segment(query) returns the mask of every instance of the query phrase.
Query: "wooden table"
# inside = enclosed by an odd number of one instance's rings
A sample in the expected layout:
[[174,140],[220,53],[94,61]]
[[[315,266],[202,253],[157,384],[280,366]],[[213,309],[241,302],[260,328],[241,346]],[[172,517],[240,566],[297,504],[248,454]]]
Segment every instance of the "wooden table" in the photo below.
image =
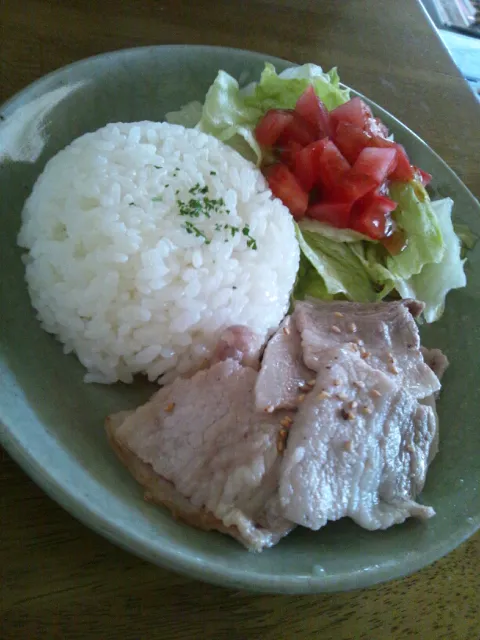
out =
[[[461,640],[480,638],[480,534],[444,559],[409,578],[359,592],[314,597],[260,596],[222,590],[153,567],[120,550],[85,528],[49,500],[4,453],[1,458],[0,611],[0,637],[4,640],[100,639],[104,640],[213,638],[277,640],[281,638],[394,639],[412,638]],[[480,196],[479,148],[480,109],[416,0],[251,0],[197,1],[110,0],[4,0],[0,8],[0,102],[43,74],[80,58],[117,48],[166,43],[206,43],[260,50],[295,61],[315,61],[327,68],[337,64],[343,80],[383,105],[417,132],[454,168],[476,195]]]

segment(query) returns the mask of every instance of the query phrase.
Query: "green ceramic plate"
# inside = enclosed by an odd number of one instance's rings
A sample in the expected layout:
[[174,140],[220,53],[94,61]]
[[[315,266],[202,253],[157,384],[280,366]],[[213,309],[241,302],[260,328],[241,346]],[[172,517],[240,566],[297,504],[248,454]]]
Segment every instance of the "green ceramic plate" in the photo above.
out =
[[[114,121],[163,120],[164,114],[191,100],[202,100],[218,69],[223,68],[245,84],[258,78],[265,60],[271,60],[279,70],[292,65],[282,60],[244,51],[209,47],[167,46],[122,51],[82,61],[59,70],[33,84],[2,107],[0,127],[0,252],[2,268],[0,283],[1,332],[0,397],[1,442],[22,467],[53,498],[83,522],[121,546],[154,563],[218,584],[263,591],[300,593],[343,590],[366,586],[413,572],[453,549],[480,527],[480,435],[478,405],[480,385],[479,343],[480,331],[480,247],[469,256],[469,287],[451,294],[443,320],[422,331],[425,344],[442,348],[451,360],[439,407],[441,422],[441,450],[430,470],[423,498],[437,510],[437,516],[424,525],[413,520],[384,532],[368,532],[347,521],[336,522],[316,533],[299,529],[275,548],[260,555],[248,554],[234,541],[219,534],[199,532],[175,522],[167,513],[144,502],[140,489],[110,451],[104,435],[103,420],[108,413],[130,407],[147,398],[152,389],[144,385],[107,387],[83,384],[83,369],[74,357],[64,355],[60,344],[41,330],[30,305],[16,240],[23,203],[47,161],[76,137]],[[480,206],[457,177],[429,147],[385,111],[375,108],[417,164],[434,175],[434,187],[440,196],[450,195],[455,201],[454,216],[480,234]]]

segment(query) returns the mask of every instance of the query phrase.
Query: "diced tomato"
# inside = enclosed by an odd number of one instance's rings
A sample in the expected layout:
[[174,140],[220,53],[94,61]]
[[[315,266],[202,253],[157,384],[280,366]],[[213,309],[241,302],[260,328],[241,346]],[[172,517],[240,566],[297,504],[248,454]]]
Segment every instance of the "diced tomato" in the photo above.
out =
[[255,137],[259,144],[263,146],[273,146],[285,129],[294,119],[293,112],[279,109],[271,109],[266,112],[255,128]]
[[286,126],[278,139],[278,145],[283,146],[292,141],[294,141],[304,146],[306,146],[318,139],[314,127],[307,122],[303,117],[294,112],[292,120]]
[[331,135],[329,113],[324,103],[318,98],[312,85],[309,85],[297,102],[295,108],[295,112],[311,125],[314,128],[317,138],[322,138]]
[[322,102],[316,95],[313,86],[309,86],[299,99],[294,110],[271,109],[267,112],[255,129],[257,141],[265,148],[265,165],[277,158],[281,160],[263,170],[271,190],[289,209],[293,217],[298,220],[306,215],[312,218],[339,228],[351,228],[381,242],[393,256],[405,248],[405,238],[401,231],[395,229],[395,224],[390,215],[397,205],[388,196],[389,180],[409,181],[414,178],[424,186],[432,180],[430,174],[412,165],[403,146],[388,138],[388,129],[378,118],[374,118],[370,108],[359,98],[354,98],[329,113]]
[[372,211],[365,211],[358,215],[352,225],[352,229],[369,237],[378,240],[384,237],[386,232],[386,215],[377,210]]
[[397,207],[397,203],[385,196],[372,192],[356,202],[352,209],[351,228],[376,240],[384,238],[388,230],[388,218],[390,213]]
[[395,149],[397,152],[397,164],[391,175],[391,180],[410,181],[414,176],[414,170],[411,166],[408,156],[403,146],[391,140],[386,139],[383,135],[372,135],[372,133],[361,129],[357,126],[345,121],[340,121],[336,129],[334,139],[338,147],[350,163],[354,163],[364,148],[371,147],[386,149]]
[[333,129],[341,122],[347,122],[361,129],[365,129],[368,121],[373,115],[370,109],[362,99],[358,97],[355,97],[339,106],[330,112],[330,119]]
[[352,164],[356,161],[361,151],[366,147],[371,146],[372,142],[372,136],[358,127],[347,122],[339,122],[335,132],[334,141],[347,160]]
[[296,153],[293,163],[293,173],[301,185],[306,191],[310,191],[314,186],[318,180],[319,164],[320,157],[324,150],[328,140],[324,139],[310,144]]
[[367,175],[359,173],[354,173],[352,169],[345,176],[343,180],[328,191],[329,199],[335,202],[349,203],[350,205],[375,189],[378,185],[375,179]]
[[307,216],[311,218],[338,228],[345,228],[349,227],[350,221],[350,205],[342,203],[322,202],[310,206],[307,211]]
[[300,185],[308,192],[312,189],[316,182],[317,178],[317,164],[315,156],[310,153],[307,146],[305,148],[298,152],[295,157],[293,165],[293,172]]
[[282,148],[278,150],[280,160],[290,168],[294,167],[293,166],[296,154],[304,148],[301,144],[292,140],[288,143]]
[[418,167],[413,166],[413,169],[416,176],[420,181],[425,188],[432,180],[432,175]]
[[324,148],[318,160],[318,175],[320,184],[328,191],[333,189],[339,184],[350,169],[350,165],[338,148],[330,139],[326,139]]
[[[334,140],[340,150],[350,163],[354,163],[364,148],[372,147],[384,149],[395,149],[397,153],[397,163],[390,176],[392,180],[411,181],[415,175],[407,154],[403,146],[387,138],[389,131],[379,118],[374,118],[369,108],[360,98],[356,97],[333,110],[330,114],[330,119],[334,133]],[[429,180],[426,174],[425,179]]]
[[308,194],[301,186],[291,171],[284,164],[278,163],[264,169],[264,173],[272,193],[281,200],[289,209],[295,219],[298,220],[304,216],[308,206]]
[[375,180],[376,186],[380,186],[396,167],[397,159],[397,150],[393,148],[382,148],[366,147],[361,152],[352,168],[352,173],[357,174],[361,174],[369,176]]
[[394,148],[397,152],[397,165],[389,177],[393,180],[404,181],[409,181],[413,179],[414,175],[414,171],[411,165],[407,154],[403,146],[391,140],[387,140],[380,136],[374,136],[372,140],[372,146],[383,148]]
[[395,147],[397,151],[397,165],[395,169],[391,174],[390,177],[392,180],[396,180],[408,182],[414,178],[414,171],[411,165],[407,154],[403,146],[399,144],[395,143]]

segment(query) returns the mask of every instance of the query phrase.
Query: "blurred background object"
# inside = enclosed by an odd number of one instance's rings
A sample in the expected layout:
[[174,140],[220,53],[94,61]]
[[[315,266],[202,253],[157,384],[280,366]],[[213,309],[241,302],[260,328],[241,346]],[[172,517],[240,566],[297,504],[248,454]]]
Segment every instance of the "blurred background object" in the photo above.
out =
[[475,37],[480,37],[480,2],[477,0],[425,0],[424,4],[438,27],[442,27],[448,29],[459,30]]
[[423,0],[423,4],[438,30],[443,41],[461,72],[468,82],[478,99],[480,100],[480,0]]

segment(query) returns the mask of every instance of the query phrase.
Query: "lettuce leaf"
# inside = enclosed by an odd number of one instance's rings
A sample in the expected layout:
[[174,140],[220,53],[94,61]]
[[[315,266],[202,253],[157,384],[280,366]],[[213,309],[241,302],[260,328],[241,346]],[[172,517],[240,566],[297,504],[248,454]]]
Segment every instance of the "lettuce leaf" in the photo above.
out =
[[[448,291],[466,286],[461,240],[455,232],[451,217],[453,201],[447,198],[433,203],[412,194],[416,187],[404,183],[399,194],[403,207],[400,218],[406,228],[408,243],[407,248],[398,256],[389,256],[381,244],[372,242],[345,240],[339,235],[324,236],[319,228],[303,222],[297,225],[297,237],[303,254],[310,262],[316,273],[305,267],[300,271],[294,297],[307,295],[324,299],[341,294],[348,299],[363,302],[380,300],[393,293],[403,298],[413,298],[425,302],[424,319],[428,324],[439,319],[443,312]],[[470,247],[474,241],[473,234],[465,229],[463,234]],[[400,278],[397,273],[413,273],[407,278]],[[403,258],[410,247],[410,261]],[[419,232],[421,228],[425,229],[425,237]],[[325,288],[321,286],[318,277],[323,281]],[[414,206],[406,208],[407,202]]]
[[461,256],[464,258],[468,251],[473,249],[478,239],[476,235],[470,230],[468,226],[464,224],[456,223],[454,226],[454,230],[460,241],[462,246],[461,252]]
[[334,241],[351,243],[363,240],[374,243],[375,241],[368,237],[360,233],[348,228],[340,229],[319,221],[308,218],[304,218],[298,223],[301,231],[310,231],[321,235]]
[[425,302],[424,318],[427,323],[432,322],[440,318],[443,312],[447,293],[451,290],[466,286],[466,277],[464,271],[464,261],[461,256],[461,243],[454,230],[451,217],[453,201],[448,198],[430,204],[442,234],[445,248],[441,261],[426,264],[419,274],[413,276],[408,280],[397,280],[396,289],[403,298],[411,297]]
[[390,197],[399,204],[393,215],[397,224],[405,233],[407,240],[407,246],[401,253],[395,256],[388,256],[386,260],[386,266],[397,281],[407,280],[422,271],[424,265],[441,261],[445,252],[445,245],[437,218],[432,208],[432,204],[424,187],[417,180],[407,183],[403,182],[391,183],[390,188]]
[[307,297],[311,297],[326,300],[334,298],[328,291],[324,281],[318,272],[301,251],[300,256],[299,270],[298,268],[296,283],[293,290],[292,296],[293,300],[302,300]]
[[183,106],[180,110],[167,113],[165,119],[168,123],[181,125],[187,128],[194,128],[198,123],[202,116],[203,104],[197,101],[193,101]]
[[212,135],[231,146],[251,160],[255,160],[258,164],[261,159],[261,150],[254,136],[254,128],[262,114],[258,107],[246,105],[240,93],[238,82],[232,76],[220,70],[214,82],[208,90],[202,112],[197,128],[204,132]]
[[264,112],[272,108],[293,109],[298,99],[309,85],[312,84],[318,97],[325,103],[327,109],[331,110],[349,100],[349,91],[345,88],[341,88],[338,74],[336,68],[325,74],[319,65],[307,64],[297,67],[290,68],[277,75],[273,64],[267,63],[259,81],[251,95],[245,98],[245,103]]
[[[297,240],[303,254],[311,264],[324,283],[326,292],[329,297],[341,294],[350,300],[361,302],[370,302],[378,299],[378,292],[374,283],[371,279],[361,260],[355,252],[355,243],[340,243],[310,231],[301,231],[298,225],[296,225]],[[316,281],[314,286],[320,295],[310,294],[325,299],[325,292]],[[299,280],[298,289],[304,293],[303,284]],[[312,281],[312,274],[309,274],[309,280]],[[310,281],[307,286],[312,286]]]
[[384,263],[384,259],[385,251],[380,245],[369,242],[361,242],[350,245],[352,252],[357,256],[368,275],[374,284],[375,289],[377,292],[376,300],[381,300],[391,293],[395,288],[395,279]]

